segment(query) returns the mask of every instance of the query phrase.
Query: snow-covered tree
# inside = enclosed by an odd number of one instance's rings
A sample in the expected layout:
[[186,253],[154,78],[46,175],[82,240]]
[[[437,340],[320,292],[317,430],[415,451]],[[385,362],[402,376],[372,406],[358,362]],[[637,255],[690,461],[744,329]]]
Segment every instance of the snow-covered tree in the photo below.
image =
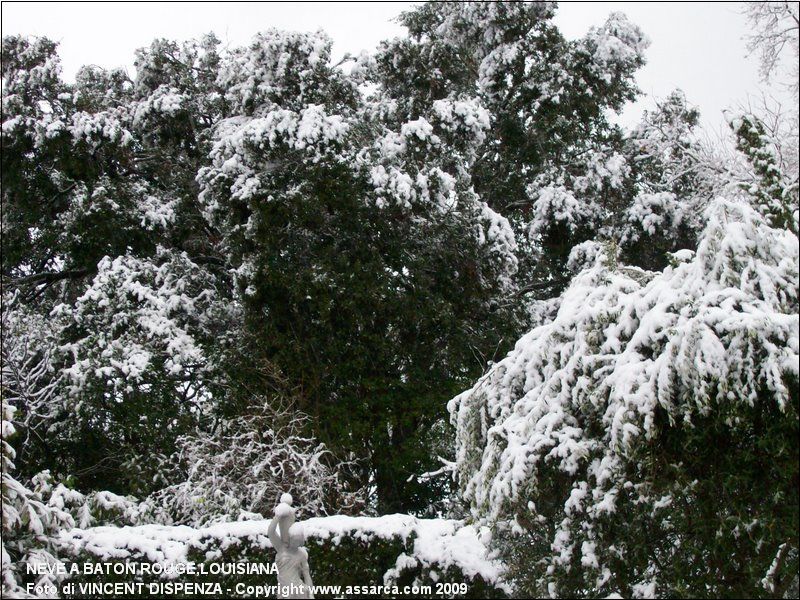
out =
[[17,411],[17,417],[20,428],[19,435],[22,439],[17,446],[17,455],[30,469],[25,473],[31,475],[39,470],[24,457],[30,451],[35,457],[41,450],[41,446],[46,443],[46,437],[40,433],[57,420],[57,397],[62,376],[56,366],[55,356],[58,349],[58,337],[53,322],[30,308],[21,305],[19,294],[8,294],[2,298],[2,309],[0,341],[0,365],[2,376],[0,380],[0,391],[5,401]]
[[[579,178],[596,188],[596,198],[609,189],[608,182],[594,176],[604,173],[619,182],[621,131],[608,122],[608,112],[619,109],[637,93],[632,74],[643,64],[647,38],[621,14],[612,14],[602,26],[591,29],[582,39],[567,41],[554,24],[555,4],[548,2],[475,2],[467,3],[427,3],[401,15],[401,22],[409,29],[409,37],[384,42],[371,65],[371,78],[379,84],[379,93],[397,103],[397,119],[414,119],[439,99],[476,95],[486,108],[492,125],[477,152],[477,157],[471,169],[474,187],[484,201],[511,221],[518,236],[520,267],[517,277],[524,291],[535,291],[538,297],[550,297],[564,288],[563,268],[571,247],[595,236],[600,214],[610,211],[616,189],[610,188],[612,198],[602,204],[570,188],[565,179]],[[532,228],[536,231],[530,241],[523,239]]]
[[627,196],[623,208],[614,218],[612,238],[618,240],[625,262],[649,269],[660,269],[667,265],[669,253],[684,249],[695,250],[698,236],[703,227],[702,214],[709,202],[720,190],[722,183],[718,169],[708,157],[696,132],[699,116],[698,111],[689,105],[681,91],[677,90],[656,105],[656,110],[646,111],[640,124],[626,135],[623,151],[628,169]]
[[169,449],[182,428],[202,417],[198,406],[207,395],[210,369],[209,344],[225,352],[234,308],[219,257],[214,256],[209,232],[196,205],[196,174],[203,134],[195,119],[207,127],[219,112],[205,71],[216,63],[213,37],[178,47],[158,42],[138,55],[139,76],[132,82],[123,71],[84,67],[71,85],[61,81],[56,45],[48,40],[10,37],[3,39],[3,246],[4,326],[4,373],[14,374],[12,389],[3,390],[22,415],[21,471],[29,477],[47,465],[59,477],[78,472],[78,484],[91,490],[115,485],[118,491],[134,491],[129,482],[138,481],[145,491],[153,482],[141,479],[143,462],[134,458]]
[[512,352],[473,387],[449,404],[457,431],[457,468],[462,487],[476,517],[493,523],[521,541],[509,545],[508,556],[524,589],[535,595],[716,595],[735,591],[745,595],[765,595],[761,580],[768,575],[787,586],[796,571],[796,552],[774,573],[771,565],[784,546],[797,549],[798,495],[798,239],[791,231],[775,228],[744,201],[717,200],[705,211],[706,224],[696,254],[685,250],[674,254],[674,264],[658,274],[620,265],[608,248],[594,252],[595,263],[577,275],[561,299],[556,317],[522,337]]
[[797,107],[800,96],[800,68],[798,61],[800,57],[800,5],[796,2],[783,1],[779,2],[746,2],[744,10],[751,28],[748,37],[748,50],[759,55],[761,66],[761,75],[765,82],[787,88],[789,102],[782,102],[779,96],[763,94],[758,107],[740,111],[748,115],[755,115],[760,124],[752,124],[746,128],[754,131],[750,134],[767,138],[772,153],[771,162],[777,161],[779,170],[794,176],[796,187],[800,163],[800,112]]
[[[2,438],[0,444],[2,467],[2,479],[0,486],[2,505],[2,543],[0,547],[0,560],[2,571],[2,589],[4,597],[15,598],[30,597],[22,583],[27,574],[26,565],[45,564],[53,565],[59,561],[54,554],[54,538],[60,529],[74,527],[72,515],[57,502],[48,504],[46,496],[50,486],[45,474],[39,477],[36,489],[30,489],[13,476],[15,452],[9,441],[15,433],[13,422],[15,408],[2,397]],[[41,585],[51,584],[55,581],[52,575],[40,575],[36,582]],[[67,493],[59,497],[74,500]]]
[[[16,452],[11,444],[18,437],[14,422],[16,410],[3,396],[2,401],[2,438],[0,442],[0,457],[2,469],[0,488],[2,503],[2,524],[0,552],[2,597],[15,598],[28,598],[41,597],[27,592],[25,583],[56,589],[64,575],[58,572],[61,550],[60,532],[76,527],[85,528],[95,524],[124,525],[138,524],[145,511],[133,498],[120,496],[106,491],[96,492],[86,495],[55,481],[48,470],[41,471],[26,483],[14,473]],[[41,565],[48,565],[49,569],[40,570]]]
[[785,228],[797,234],[800,220],[800,209],[798,205],[800,176],[796,164],[787,163],[780,152],[782,140],[769,135],[763,121],[754,114],[742,114],[731,118],[730,125],[735,136],[737,148],[746,158],[750,166],[744,173],[739,182],[754,198],[760,210],[774,227]]
[[524,289],[534,292],[534,298],[547,298],[566,286],[574,272],[568,258],[585,243],[600,240],[617,245],[625,262],[648,269],[661,269],[668,263],[669,253],[682,249],[695,249],[702,224],[702,212],[721,186],[718,169],[708,158],[694,130],[698,117],[697,111],[688,106],[682,92],[676,91],[657,104],[655,110],[645,112],[642,123],[619,138],[590,142],[569,160],[554,160],[526,188],[531,201],[526,233],[530,247],[532,282]]
[[[209,416],[214,411],[213,393],[224,376],[213,357],[230,345],[237,312],[216,286],[214,277],[185,255],[162,249],[152,260],[126,256],[101,259],[91,285],[71,304],[58,304],[51,313],[61,328],[58,366],[63,377],[58,403],[60,420],[49,423],[50,444],[63,447],[65,473],[93,466],[100,471],[82,481],[92,489],[114,489],[140,495],[156,484],[156,456],[169,454],[177,437]],[[120,478],[118,468],[131,464],[121,470],[132,478],[129,484]]]
[[453,389],[480,365],[473,356],[492,351],[508,311],[500,303],[513,287],[515,239],[506,219],[488,207],[473,190],[469,168],[490,124],[485,110],[475,98],[440,99],[412,120],[397,119],[394,103],[380,98],[368,102],[357,96],[355,84],[329,65],[330,40],[320,34],[309,36],[268,32],[221,62],[220,79],[248,82],[229,86],[226,100],[242,109],[215,125],[209,164],[199,171],[200,199],[209,223],[221,233],[221,247],[233,266],[249,332],[259,341],[254,351],[275,364],[300,390],[300,408],[311,415],[320,439],[334,450],[369,458],[362,478],[375,480],[378,501],[387,511],[427,506],[426,487],[405,482],[413,473],[429,470],[431,462],[422,433],[443,416],[442,387]]
[[9,284],[31,288],[27,296],[35,298],[57,283],[80,282],[94,272],[97,263],[103,256],[123,254],[130,249],[141,251],[153,249],[161,231],[175,218],[170,198],[147,181],[130,175],[135,159],[136,142],[130,130],[125,104],[84,106],[80,91],[85,79],[81,77],[74,88],[61,82],[55,44],[44,39],[30,41],[19,37],[10,37],[3,40],[3,179],[4,257],[3,270]]

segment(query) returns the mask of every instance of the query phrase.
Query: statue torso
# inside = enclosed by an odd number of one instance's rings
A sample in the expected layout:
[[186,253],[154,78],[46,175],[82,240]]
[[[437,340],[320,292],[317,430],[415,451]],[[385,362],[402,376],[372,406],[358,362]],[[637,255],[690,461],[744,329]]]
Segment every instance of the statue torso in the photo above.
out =
[[303,567],[307,560],[307,553],[302,547],[295,550],[282,550],[276,553],[276,564],[278,572],[278,584],[282,586],[289,586],[293,584],[299,593],[290,594],[281,597],[290,598],[308,598],[303,579]]

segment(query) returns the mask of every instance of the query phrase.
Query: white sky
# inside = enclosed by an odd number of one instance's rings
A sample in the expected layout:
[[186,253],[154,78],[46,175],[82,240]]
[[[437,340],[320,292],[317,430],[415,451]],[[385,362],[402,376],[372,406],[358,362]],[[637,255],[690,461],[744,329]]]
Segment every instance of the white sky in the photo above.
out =
[[[147,45],[156,37],[185,40],[213,30],[224,43],[243,45],[257,32],[271,27],[301,31],[325,29],[334,41],[334,56],[374,48],[380,40],[404,34],[404,30],[392,19],[414,3],[248,3],[230,2],[208,3],[183,2],[145,3],[47,3],[2,2],[2,34],[45,35],[59,42],[65,78],[70,79],[83,64],[95,64],[106,68],[124,66],[133,74],[133,53],[136,48]],[[748,25],[735,2],[661,3],[631,2],[561,2],[555,21],[568,38],[580,37],[591,25],[600,25],[611,11],[623,11],[646,32],[652,43],[647,52],[648,64],[639,72],[638,83],[644,94],[638,102],[624,110],[621,122],[631,125],[637,122],[642,110],[677,87],[684,90],[689,101],[700,108],[705,124],[717,129],[722,121],[721,110],[747,100],[748,95],[757,94],[760,86],[756,58],[746,58],[745,37]]]

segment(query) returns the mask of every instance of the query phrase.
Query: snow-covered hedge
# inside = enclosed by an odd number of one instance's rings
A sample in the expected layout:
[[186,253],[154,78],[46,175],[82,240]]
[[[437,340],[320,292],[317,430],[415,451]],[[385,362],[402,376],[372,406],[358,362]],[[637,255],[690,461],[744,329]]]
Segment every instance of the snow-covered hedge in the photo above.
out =
[[[316,585],[364,586],[433,584],[438,581],[468,583],[467,597],[504,597],[509,590],[502,581],[503,566],[487,549],[491,535],[489,530],[446,519],[419,519],[406,515],[397,514],[378,517],[359,517],[337,516],[314,518],[303,521],[312,576]],[[275,557],[267,533],[269,519],[222,523],[204,527],[146,525],[135,527],[98,527],[62,532],[60,539],[63,560],[68,563],[130,561],[175,565],[189,561],[196,563],[229,563],[241,561],[271,564]],[[271,585],[276,583],[274,575],[216,575],[215,576],[183,575],[181,581],[219,581],[224,589],[237,583]],[[139,581],[132,576],[111,576],[105,575],[75,577],[70,581]]]

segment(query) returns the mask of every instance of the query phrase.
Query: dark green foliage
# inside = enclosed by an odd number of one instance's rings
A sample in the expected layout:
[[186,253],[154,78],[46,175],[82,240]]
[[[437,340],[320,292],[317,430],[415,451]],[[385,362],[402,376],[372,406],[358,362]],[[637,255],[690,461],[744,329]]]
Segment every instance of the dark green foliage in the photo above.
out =
[[737,149],[745,155],[751,164],[757,181],[742,183],[754,197],[762,214],[766,215],[774,227],[787,229],[798,234],[798,185],[796,176],[793,181],[781,166],[774,141],[768,135],[764,125],[755,115],[747,114],[732,120],[731,127],[736,137]]
[[[536,211],[537,192],[543,184],[556,183],[560,170],[568,170],[571,178],[587,173],[586,157],[594,152],[622,151],[623,131],[608,121],[609,112],[618,110],[638,93],[632,76],[644,63],[643,50],[648,43],[643,34],[620,14],[612,14],[607,22],[578,40],[567,40],[553,23],[555,4],[543,2],[509,2],[505,3],[427,3],[403,14],[400,21],[409,29],[409,38],[384,43],[377,55],[373,78],[381,85],[381,93],[398,102],[398,118],[417,118],[436,100],[450,96],[478,96],[490,113],[493,123],[470,171],[476,191],[490,206],[511,220],[518,240],[520,268],[516,277],[522,292],[537,298],[555,297],[566,287],[565,266],[570,250],[578,244],[604,234],[608,222],[588,222],[574,229],[554,220],[529,243],[524,242],[529,235],[531,222],[543,219]],[[610,221],[622,219],[622,212],[631,199],[631,193],[606,187],[600,192],[582,190],[578,201],[584,204],[598,203]]]
[[676,90],[659,103],[654,111],[646,111],[640,124],[626,137],[622,149],[631,168],[625,192],[630,197],[662,194],[667,199],[662,203],[649,206],[650,214],[658,219],[656,226],[645,226],[644,219],[629,218],[621,227],[623,231],[619,254],[624,262],[650,270],[661,270],[669,264],[670,253],[684,249],[695,250],[699,231],[702,227],[701,214],[704,206],[715,194],[711,169],[704,159],[704,152],[696,136],[700,112],[688,104],[682,92]]
[[261,350],[297,386],[302,409],[314,418],[318,434],[327,445],[372,457],[381,512],[424,510],[433,499],[431,491],[406,481],[410,476],[438,467],[435,457],[430,455],[430,433],[434,425],[445,418],[445,402],[480,372],[481,364],[473,353],[491,353],[497,345],[497,329],[502,313],[493,312],[486,299],[490,290],[481,279],[478,249],[455,223],[442,220],[419,224],[401,211],[376,211],[364,204],[365,186],[346,172],[331,172],[320,177],[319,168],[302,193],[281,202],[261,202],[257,233],[252,239],[259,249],[253,294],[246,295],[247,326],[261,342]]
[[[774,575],[775,592],[768,591],[762,582],[783,543],[797,549],[800,498],[798,464],[799,440],[797,382],[792,382],[793,402],[787,413],[781,411],[766,392],[754,405],[745,407],[716,403],[706,416],[694,417],[692,425],[670,422],[664,410],[660,410],[654,439],[631,453],[626,479],[636,485],[620,492],[615,510],[593,526],[598,535],[597,554],[610,571],[606,589],[619,590],[624,597],[635,595],[632,586],[654,568],[657,597],[692,598],[782,598],[797,577],[798,553],[789,549]],[[574,481],[560,470],[542,469],[535,497],[537,512],[547,520],[524,518],[527,511],[522,505],[516,510],[526,534],[502,546],[504,559],[512,567],[509,576],[521,590],[534,597],[547,594],[540,586],[541,570],[529,568],[537,558],[548,553],[563,505],[549,500],[568,497]],[[597,598],[596,570],[571,567],[553,572],[561,596]],[[671,496],[671,503],[658,509],[640,499],[643,493],[654,499]]]

